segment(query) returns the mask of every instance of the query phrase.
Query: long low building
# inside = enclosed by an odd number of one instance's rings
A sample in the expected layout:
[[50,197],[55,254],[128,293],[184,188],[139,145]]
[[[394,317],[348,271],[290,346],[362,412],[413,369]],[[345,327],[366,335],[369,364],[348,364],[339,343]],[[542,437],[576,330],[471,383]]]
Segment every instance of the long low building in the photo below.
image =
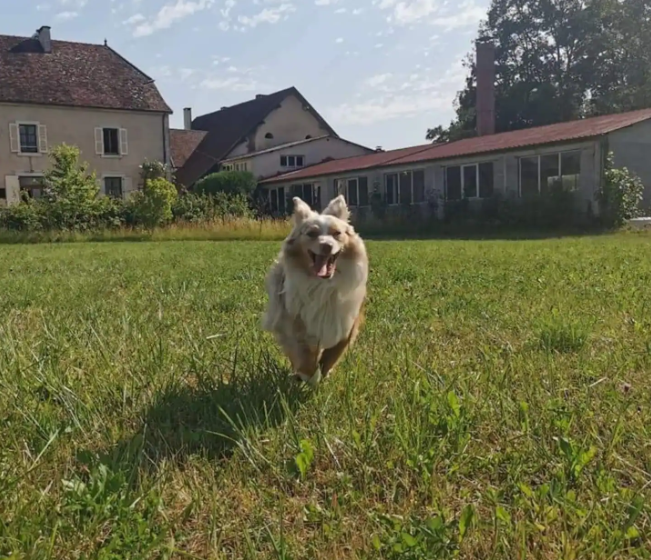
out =
[[371,206],[372,196],[380,196],[386,206],[417,205],[428,207],[434,202],[442,215],[445,201],[466,199],[477,200],[488,198],[498,191],[506,196],[519,197],[542,193],[559,178],[566,189],[575,191],[580,210],[596,209],[596,195],[602,184],[604,165],[607,153],[612,150],[616,167],[625,166],[640,177],[645,186],[644,201],[647,206],[651,200],[651,108],[637,111],[602,116],[497,134],[490,133],[449,143],[428,144],[329,161],[270,178],[260,183],[268,189],[271,208],[275,212],[283,213],[290,197],[299,196],[316,207],[322,207],[336,194],[344,194],[352,209]]

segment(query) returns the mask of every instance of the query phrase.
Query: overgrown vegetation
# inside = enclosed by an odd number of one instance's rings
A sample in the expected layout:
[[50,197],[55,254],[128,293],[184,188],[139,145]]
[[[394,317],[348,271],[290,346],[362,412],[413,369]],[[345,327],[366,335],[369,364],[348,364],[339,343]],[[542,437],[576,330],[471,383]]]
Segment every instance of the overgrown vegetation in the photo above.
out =
[[20,204],[7,208],[0,208],[0,230],[30,234],[42,232],[44,238],[48,237],[47,232],[92,233],[122,229],[144,228],[150,230],[173,223],[189,223],[249,219],[253,218],[246,195],[221,192],[213,194],[195,194],[185,193],[179,196],[174,185],[168,181],[169,171],[163,163],[145,161],[141,167],[140,188],[123,199],[100,196],[100,187],[95,174],[88,171],[88,165],[80,160],[80,153],[77,147],[63,144],[52,148],[49,155],[51,165],[44,178],[45,186],[43,198],[35,199],[24,197]]
[[213,195],[219,193],[224,193],[230,195],[237,195],[251,198],[257,186],[257,181],[255,177],[251,172],[245,171],[221,171],[206,176],[197,182],[194,187],[194,191],[199,194],[208,194]]
[[640,216],[640,205],[643,199],[644,187],[639,177],[624,167],[619,169],[615,167],[613,154],[609,152],[605,166],[603,186],[598,194],[598,200],[601,207],[601,219],[606,226],[621,226],[628,220]]
[[[159,162],[145,162],[141,167],[140,189],[121,199],[99,196],[99,187],[95,177],[80,160],[77,148],[63,145],[53,149],[51,154],[52,166],[46,175],[46,195],[36,200],[28,198],[18,205],[0,209],[0,241],[70,239],[142,238],[141,229],[148,230],[150,239],[154,229],[175,225],[169,232],[156,238],[178,238],[250,239],[257,230],[259,239],[273,239],[288,228],[287,215],[276,221],[267,217],[265,205],[259,199],[265,194],[251,188],[256,184],[249,172],[221,172],[208,177],[199,192],[178,192],[167,179],[169,171]],[[564,189],[560,182],[553,184],[542,194],[522,198],[497,192],[488,199],[442,201],[433,193],[428,193],[428,202],[425,206],[387,205],[378,185],[374,185],[368,208],[355,209],[354,224],[366,235],[440,235],[503,232],[562,231],[618,227],[628,219],[638,214],[643,188],[640,181],[627,170],[614,168],[611,155],[607,165],[605,187],[598,195],[602,214],[592,215],[579,207],[577,193]],[[443,219],[438,218],[441,203]],[[238,233],[228,231],[231,225]],[[231,187],[225,187],[232,178]]]
[[330,378],[313,393],[288,380],[289,368],[270,337],[260,330],[264,276],[279,243],[131,243],[0,247],[0,439],[0,557],[61,559],[80,558],[394,559],[479,558],[647,558],[650,526],[651,338],[651,237],[646,234],[531,242],[369,242],[371,270],[366,324],[355,347]]

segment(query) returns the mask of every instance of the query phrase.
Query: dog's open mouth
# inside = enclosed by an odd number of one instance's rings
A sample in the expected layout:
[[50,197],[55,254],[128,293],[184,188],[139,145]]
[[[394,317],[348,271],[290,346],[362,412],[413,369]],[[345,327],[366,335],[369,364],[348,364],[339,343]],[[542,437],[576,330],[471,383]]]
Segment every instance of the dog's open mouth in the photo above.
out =
[[339,253],[332,255],[318,255],[310,251],[308,251],[311,258],[314,272],[319,278],[328,279],[334,275],[336,268],[336,261]]

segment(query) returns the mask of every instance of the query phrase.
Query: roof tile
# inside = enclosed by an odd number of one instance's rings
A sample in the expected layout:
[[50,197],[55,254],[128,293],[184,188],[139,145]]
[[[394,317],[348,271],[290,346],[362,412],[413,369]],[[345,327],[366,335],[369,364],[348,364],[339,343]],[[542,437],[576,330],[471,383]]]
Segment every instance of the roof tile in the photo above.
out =
[[27,103],[171,113],[170,109],[161,96],[153,80],[108,46],[53,40],[51,53],[44,52],[38,39],[14,36],[0,35],[0,102]]
[[190,156],[201,142],[208,132],[203,131],[179,129],[170,129],[170,138],[171,158],[175,168],[182,167]]
[[651,108],[631,112],[607,115],[502,133],[465,139],[444,144],[431,144],[389,151],[365,156],[341,159],[315,165],[293,172],[267,179],[264,183],[277,183],[367,169],[373,167],[401,165],[461,157],[555,143],[566,142],[599,136],[643,121],[651,118]]

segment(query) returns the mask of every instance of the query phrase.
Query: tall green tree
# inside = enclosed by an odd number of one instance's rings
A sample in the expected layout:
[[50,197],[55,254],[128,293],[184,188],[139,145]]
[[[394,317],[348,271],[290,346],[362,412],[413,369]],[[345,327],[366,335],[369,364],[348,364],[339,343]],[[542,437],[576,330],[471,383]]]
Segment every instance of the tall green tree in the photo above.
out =
[[[651,105],[651,0],[493,0],[486,19],[480,26],[479,35],[492,40],[496,46],[496,131],[500,132],[554,123],[589,115],[635,109]],[[464,88],[457,94],[455,119],[448,127],[438,126],[427,131],[427,138],[434,141],[448,141],[474,135],[476,128],[476,71],[473,52],[465,60],[469,72]]]

